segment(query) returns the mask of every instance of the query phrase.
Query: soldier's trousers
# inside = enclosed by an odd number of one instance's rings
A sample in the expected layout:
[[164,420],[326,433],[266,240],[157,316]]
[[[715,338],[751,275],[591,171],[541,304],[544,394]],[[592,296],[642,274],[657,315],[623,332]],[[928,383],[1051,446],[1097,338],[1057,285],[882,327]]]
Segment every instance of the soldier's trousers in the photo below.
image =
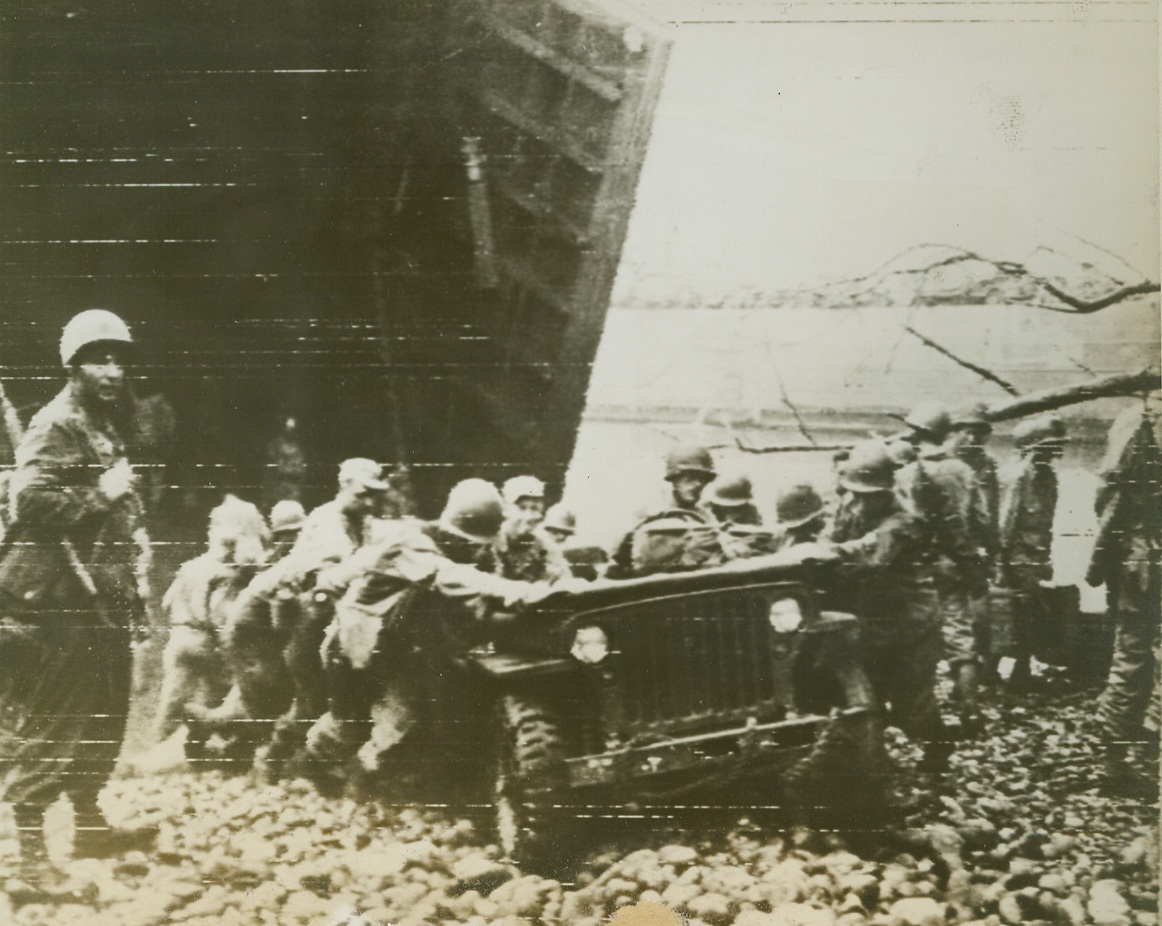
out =
[[328,689],[320,650],[333,615],[333,608],[329,603],[317,602],[300,614],[283,652],[284,661],[293,684],[293,700],[289,709],[275,724],[271,746],[271,756],[279,758],[288,758],[297,752],[306,741],[308,730],[328,709]]
[[1144,588],[1135,584],[1132,577],[1118,577],[1109,589],[1111,602],[1117,618],[1117,625],[1113,656],[1106,686],[1098,702],[1098,717],[1108,741],[1142,740],[1144,733],[1143,724],[1152,700],[1158,698],[1156,654],[1159,639],[1161,582],[1158,568],[1151,568]]
[[944,642],[939,616],[939,602],[935,593],[910,596],[898,615],[869,618],[860,617],[860,645],[864,666],[880,703],[884,707],[887,723],[897,726],[912,739],[929,744],[943,739],[944,728],[936,698],[936,689],[938,665],[944,653]]
[[186,705],[193,705],[207,711],[219,705],[231,687],[230,671],[217,632],[211,629],[181,624],[172,627],[163,654],[163,675],[156,726],[157,739],[164,739],[171,735],[186,718]]
[[76,808],[94,808],[97,796],[110,777],[123,742],[133,672],[129,629],[106,621],[95,610],[37,614],[32,617],[0,617],[0,800],[12,803],[18,810],[47,807],[63,793],[69,794]]

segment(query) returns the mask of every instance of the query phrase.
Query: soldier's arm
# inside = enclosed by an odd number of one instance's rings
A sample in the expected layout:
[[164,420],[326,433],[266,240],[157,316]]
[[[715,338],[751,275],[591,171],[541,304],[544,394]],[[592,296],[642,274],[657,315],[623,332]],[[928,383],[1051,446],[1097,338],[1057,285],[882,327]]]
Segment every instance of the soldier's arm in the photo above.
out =
[[17,519],[25,523],[48,528],[68,529],[99,518],[108,512],[116,503],[107,498],[97,486],[101,470],[86,465],[77,443],[78,438],[61,424],[41,428],[35,426],[28,431],[17,453],[18,468],[14,476],[12,490],[15,501]]

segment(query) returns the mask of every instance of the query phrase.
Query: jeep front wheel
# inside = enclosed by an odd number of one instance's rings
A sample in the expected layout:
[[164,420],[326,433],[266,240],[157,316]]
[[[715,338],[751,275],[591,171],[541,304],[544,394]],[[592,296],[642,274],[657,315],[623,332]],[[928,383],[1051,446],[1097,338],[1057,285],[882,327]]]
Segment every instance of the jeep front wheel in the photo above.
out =
[[515,695],[506,695],[499,700],[494,775],[495,826],[498,843],[506,855],[518,863],[542,866],[554,860],[555,849],[566,842],[565,826],[569,820],[552,804],[552,792],[563,778],[565,753],[561,728],[553,712],[545,706]]

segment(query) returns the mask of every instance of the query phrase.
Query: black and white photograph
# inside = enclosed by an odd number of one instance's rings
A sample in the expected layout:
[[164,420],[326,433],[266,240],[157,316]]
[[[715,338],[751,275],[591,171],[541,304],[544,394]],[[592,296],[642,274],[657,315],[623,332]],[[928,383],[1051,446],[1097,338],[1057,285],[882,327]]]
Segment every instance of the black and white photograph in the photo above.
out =
[[1159,733],[1162,722],[1162,356],[1158,0],[119,0],[8,0],[0,14],[0,925],[45,926],[1159,926]]

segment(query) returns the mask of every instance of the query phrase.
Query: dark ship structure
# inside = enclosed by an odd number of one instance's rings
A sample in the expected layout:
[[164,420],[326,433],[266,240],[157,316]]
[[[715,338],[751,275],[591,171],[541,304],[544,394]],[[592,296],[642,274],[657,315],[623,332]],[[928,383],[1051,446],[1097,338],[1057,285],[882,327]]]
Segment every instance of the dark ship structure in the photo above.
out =
[[26,415],[60,388],[55,345],[63,321],[82,308],[104,306],[124,315],[140,340],[141,389],[167,395],[179,422],[176,452],[184,484],[243,491],[262,480],[262,449],[288,415],[297,419],[319,497],[333,488],[333,462],[357,454],[409,465],[422,509],[431,511],[449,485],[470,472],[500,479],[519,471],[560,481],[572,452],[668,53],[666,39],[634,9],[596,0],[193,0],[183,3],[17,0],[0,10],[0,184],[5,226],[0,234],[1,377],[8,396]]

